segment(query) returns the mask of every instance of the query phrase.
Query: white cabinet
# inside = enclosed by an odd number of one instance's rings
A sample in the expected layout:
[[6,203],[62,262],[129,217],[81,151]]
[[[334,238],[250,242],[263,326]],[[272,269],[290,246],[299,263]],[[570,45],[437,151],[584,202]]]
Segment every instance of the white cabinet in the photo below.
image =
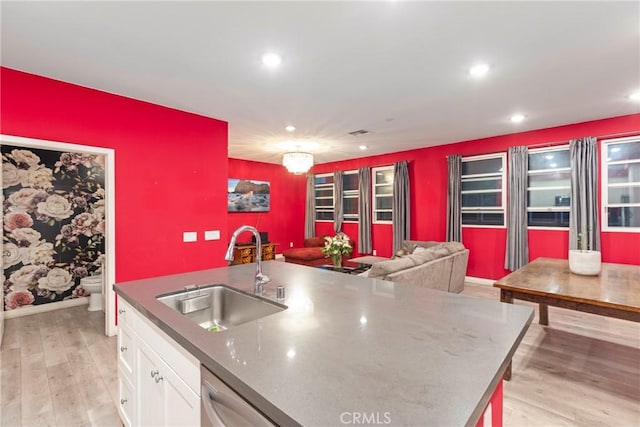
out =
[[122,421],[125,427],[130,427],[133,425],[134,407],[134,391],[132,383],[127,375],[123,375],[121,371],[119,370],[118,382],[119,394],[118,410]]
[[137,394],[139,401],[136,425],[145,426],[195,426],[200,424],[200,397],[186,385],[174,371],[160,357],[149,345],[140,340],[137,347],[137,364],[136,368]]
[[120,401],[119,411],[124,426],[200,426],[200,366],[198,360],[129,305],[120,299],[118,346],[118,366]]

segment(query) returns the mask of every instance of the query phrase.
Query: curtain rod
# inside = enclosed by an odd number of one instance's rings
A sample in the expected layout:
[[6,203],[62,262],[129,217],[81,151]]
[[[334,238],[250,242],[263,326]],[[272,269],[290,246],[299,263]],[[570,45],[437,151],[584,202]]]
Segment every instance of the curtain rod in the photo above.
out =
[[[617,137],[631,136],[640,135],[640,130],[631,131],[618,133],[595,136],[595,138],[599,140]],[[531,148],[550,147],[565,144],[570,142],[570,140],[561,140],[557,141],[532,144],[527,146],[527,148]],[[495,150],[462,155],[463,157],[476,156],[488,154],[494,154],[503,150],[500,148],[499,150]],[[506,146],[505,150],[509,148]],[[445,156],[446,159],[448,156]]]
[[[625,132],[595,136],[595,138],[599,140],[617,137],[631,136],[640,134],[640,130],[633,131]],[[539,143],[526,146],[532,148],[536,148],[540,147],[560,145],[561,144],[568,143],[572,140],[563,140],[559,141],[555,141],[551,142]]]

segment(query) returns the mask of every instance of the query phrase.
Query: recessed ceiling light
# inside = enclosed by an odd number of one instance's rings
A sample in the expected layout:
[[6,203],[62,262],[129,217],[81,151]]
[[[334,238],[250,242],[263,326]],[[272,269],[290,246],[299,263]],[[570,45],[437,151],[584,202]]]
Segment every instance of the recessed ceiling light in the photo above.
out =
[[633,93],[628,96],[629,100],[636,101],[640,101],[640,91],[638,91]]
[[276,67],[281,64],[282,60],[282,59],[278,54],[274,53],[265,53],[262,57],[262,63],[266,66],[272,68]]
[[469,73],[472,77],[476,78],[480,78],[486,75],[490,68],[489,64],[484,63],[480,63],[475,65],[469,69]]
[[285,130],[289,132],[294,132],[296,130],[295,126],[289,125],[285,127]]
[[361,150],[365,150],[369,147],[365,145],[364,145],[360,145],[359,148]]
[[520,113],[515,113],[517,114],[513,114],[510,118],[510,121],[514,123],[519,123],[523,121],[524,121],[525,117],[524,115]]
[[555,157],[551,154],[549,154],[544,157],[549,160],[550,160],[554,158]]

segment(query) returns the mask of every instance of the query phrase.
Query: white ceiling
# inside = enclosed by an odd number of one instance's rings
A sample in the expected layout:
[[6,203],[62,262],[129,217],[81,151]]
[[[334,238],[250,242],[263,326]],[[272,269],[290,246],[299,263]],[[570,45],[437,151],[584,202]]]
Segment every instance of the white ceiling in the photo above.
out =
[[[633,91],[640,90],[640,2],[406,2],[400,1],[354,2],[1,2],[1,62],[4,66],[229,121],[229,157],[279,163],[287,141],[295,139],[316,142],[311,148],[319,163],[385,153],[640,112],[640,105],[625,98]],[[484,80],[469,78],[467,69],[477,61],[488,61],[493,68]],[[276,70],[267,70],[259,60],[268,49],[280,53],[284,63]],[[507,118],[516,111],[528,115],[525,122],[514,126]],[[354,137],[347,133],[362,128],[371,133]],[[283,130],[288,123],[298,127],[293,135]],[[358,150],[360,143],[370,146],[366,152]]]

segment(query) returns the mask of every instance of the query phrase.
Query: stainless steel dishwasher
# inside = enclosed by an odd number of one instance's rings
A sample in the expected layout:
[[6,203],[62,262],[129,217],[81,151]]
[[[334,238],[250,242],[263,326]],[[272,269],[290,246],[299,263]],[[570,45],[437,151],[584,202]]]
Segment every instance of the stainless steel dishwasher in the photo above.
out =
[[275,425],[267,418],[254,408],[239,395],[225,384],[205,367],[201,364],[201,425],[208,427],[240,427],[244,426],[253,427],[267,426],[271,427]]

